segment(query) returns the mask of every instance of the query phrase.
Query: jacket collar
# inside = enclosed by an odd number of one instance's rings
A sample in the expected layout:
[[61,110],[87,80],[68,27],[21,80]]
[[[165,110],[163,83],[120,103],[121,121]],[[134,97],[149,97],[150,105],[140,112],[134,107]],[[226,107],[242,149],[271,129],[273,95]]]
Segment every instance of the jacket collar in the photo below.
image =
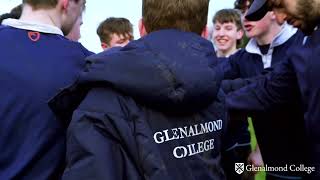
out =
[[[270,45],[270,49],[283,44],[287,41],[296,33],[298,29],[286,23],[284,23],[281,28],[281,30],[277,35],[272,41]],[[245,48],[245,49],[247,52],[261,55],[261,53],[256,40],[255,38],[251,38],[246,47]]]
[[20,20],[16,19],[5,19],[2,23],[2,25],[13,27],[15,28],[27,30],[41,32],[43,33],[56,34],[64,36],[62,30],[54,26],[40,23],[36,22]]

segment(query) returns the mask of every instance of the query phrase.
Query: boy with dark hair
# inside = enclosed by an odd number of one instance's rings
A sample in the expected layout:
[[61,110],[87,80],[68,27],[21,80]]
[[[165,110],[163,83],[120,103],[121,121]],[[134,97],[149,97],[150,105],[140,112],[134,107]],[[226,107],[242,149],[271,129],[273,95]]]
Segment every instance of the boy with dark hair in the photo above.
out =
[[[214,43],[216,51],[217,57],[228,57],[238,51],[237,45],[240,45],[243,34],[244,34],[241,17],[242,16],[239,10],[233,9],[222,9],[217,12],[213,17],[212,21],[214,25],[212,39]],[[244,122],[242,127],[239,126],[237,133],[233,133],[227,136],[224,143],[225,149],[222,153],[222,163],[227,179],[234,180],[239,179],[243,179],[242,176],[246,176],[246,174],[240,175],[235,172],[234,167],[235,163],[242,162],[246,162],[251,151],[250,140],[250,134],[248,130],[248,123]]]
[[3,21],[3,26],[0,26],[0,44],[1,54],[0,75],[0,92],[2,96],[0,104],[0,165],[0,179],[59,179],[63,170],[65,159],[65,138],[66,129],[49,108],[47,101],[60,91],[60,89],[75,81],[80,71],[84,66],[84,58],[91,53],[86,50],[81,44],[72,42],[66,39],[62,34],[69,32],[77,18],[82,12],[85,5],[85,1],[59,0],[53,2],[48,0],[34,1],[24,1],[22,13],[20,19],[7,19]]
[[214,26],[212,35],[212,39],[214,43],[216,48],[216,52],[218,57],[227,57],[231,55],[237,51],[237,47],[241,44],[241,40],[244,34],[241,19],[241,14],[238,10],[232,9],[222,9],[217,12],[214,16],[212,20]]
[[65,170],[63,179],[94,179],[98,180],[111,179],[181,179],[188,180],[211,179],[224,180],[224,174],[220,164],[220,158],[221,140],[225,126],[224,115],[224,109],[217,95],[220,80],[218,75],[207,66],[214,56],[214,50],[211,42],[200,36],[206,34],[206,26],[209,0],[143,0],[143,12],[139,27],[142,38],[132,42],[117,51],[106,51],[88,58],[88,67],[84,72],[77,85],[65,91],[58,96],[51,102],[51,106],[58,115],[67,111],[57,111],[59,99],[65,102],[63,96],[71,92],[71,98],[79,87],[90,89],[88,93],[78,106],[76,100],[74,106],[78,108],[74,111],[71,123],[68,129],[67,152],[67,166]]
[[122,47],[126,45],[131,41],[133,40],[133,30],[132,25],[128,19],[124,18],[120,18],[110,17],[100,23],[99,27],[97,29],[97,33],[100,39],[103,50],[106,50],[113,47],[118,46]]

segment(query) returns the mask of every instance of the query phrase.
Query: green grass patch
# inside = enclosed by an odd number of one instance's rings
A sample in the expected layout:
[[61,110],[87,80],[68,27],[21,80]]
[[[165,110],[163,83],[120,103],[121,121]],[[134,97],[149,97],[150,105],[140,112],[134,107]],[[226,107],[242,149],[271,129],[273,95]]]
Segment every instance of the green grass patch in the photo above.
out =
[[[257,140],[255,134],[255,133],[252,122],[251,118],[248,118],[249,128],[251,139],[251,147],[253,151],[255,149],[257,144]],[[255,176],[255,180],[265,180],[266,176],[266,173],[264,172],[260,172]]]

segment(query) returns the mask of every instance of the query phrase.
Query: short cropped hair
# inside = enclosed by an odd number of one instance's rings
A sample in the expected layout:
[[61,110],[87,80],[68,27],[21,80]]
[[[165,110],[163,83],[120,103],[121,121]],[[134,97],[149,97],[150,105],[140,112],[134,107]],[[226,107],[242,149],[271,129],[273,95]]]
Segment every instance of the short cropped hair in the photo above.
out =
[[[23,0],[23,3],[26,3],[30,5],[30,7],[31,5],[33,9],[39,9],[44,8],[44,9],[48,8],[52,8],[56,6],[58,2],[58,0]],[[80,0],[75,0],[73,1],[77,2]]]
[[148,33],[159,30],[164,29],[177,29],[183,31],[196,33],[200,35],[205,27],[207,22],[209,0],[142,0],[142,15],[145,28]]
[[215,24],[218,22],[222,24],[225,23],[230,23],[230,22],[235,24],[237,28],[237,30],[239,30],[243,29],[241,18],[241,12],[239,10],[233,9],[224,9],[217,11],[215,15],[213,16],[212,23]]
[[97,29],[97,33],[100,39],[100,41],[109,45],[110,42],[112,37],[112,34],[122,35],[130,40],[133,40],[133,29],[132,25],[128,19],[124,18],[109,17],[102,22],[101,22]]

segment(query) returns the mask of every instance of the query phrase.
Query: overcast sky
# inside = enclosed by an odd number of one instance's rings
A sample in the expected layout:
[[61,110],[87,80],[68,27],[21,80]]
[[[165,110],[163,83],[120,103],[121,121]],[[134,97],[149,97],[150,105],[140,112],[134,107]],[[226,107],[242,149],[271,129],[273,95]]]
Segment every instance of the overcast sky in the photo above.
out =
[[[108,17],[124,17],[130,20],[134,27],[134,35],[136,39],[139,38],[138,31],[137,23],[141,17],[141,0],[87,0],[87,5],[83,20],[84,24],[82,25],[81,30],[82,37],[80,41],[85,47],[94,52],[98,52],[102,51],[100,44],[99,38],[96,34],[96,29],[101,21],[102,21]],[[212,17],[217,10],[224,8],[232,8],[235,0],[210,0],[209,15],[208,22],[211,26],[210,20],[211,22]],[[0,14],[8,12],[14,7],[22,2],[22,0],[0,0]]]

